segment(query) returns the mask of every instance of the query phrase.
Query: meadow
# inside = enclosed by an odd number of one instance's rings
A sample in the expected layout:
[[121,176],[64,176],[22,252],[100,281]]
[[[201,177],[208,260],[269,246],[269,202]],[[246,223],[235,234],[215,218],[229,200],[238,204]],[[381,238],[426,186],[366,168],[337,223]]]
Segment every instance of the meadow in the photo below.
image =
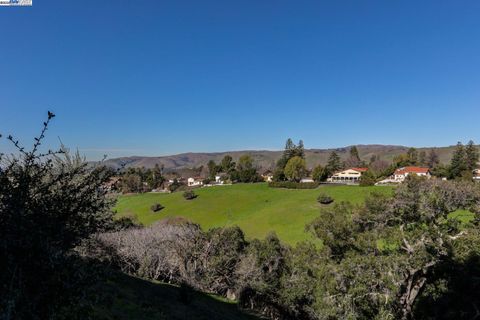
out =
[[[197,198],[193,200],[185,200],[181,192],[168,194],[150,193],[119,196],[116,208],[117,216],[134,215],[143,225],[149,225],[159,220],[169,217],[183,217],[199,224],[205,230],[216,227],[238,225],[244,232],[247,239],[258,238],[263,238],[270,232],[275,232],[283,242],[293,245],[303,240],[313,240],[313,236],[305,231],[305,226],[319,215],[321,206],[316,199],[321,192],[333,197],[335,202],[346,201],[353,203],[360,203],[364,201],[365,197],[373,191],[389,194],[393,191],[393,187],[370,187],[323,185],[316,189],[304,190],[297,190],[270,188],[264,182],[255,184],[237,184],[229,186],[219,186],[196,189]],[[155,214],[149,208],[157,202],[166,207]]]

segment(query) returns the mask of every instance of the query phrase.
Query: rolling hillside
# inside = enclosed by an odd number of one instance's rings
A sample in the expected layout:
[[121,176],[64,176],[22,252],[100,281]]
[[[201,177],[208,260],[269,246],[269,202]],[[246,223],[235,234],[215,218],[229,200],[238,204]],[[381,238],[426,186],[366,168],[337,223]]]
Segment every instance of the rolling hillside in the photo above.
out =
[[[282,155],[282,151],[252,150],[238,151],[212,153],[185,153],[176,155],[156,157],[148,157],[136,156],[110,159],[106,161],[107,165],[113,168],[127,167],[138,167],[153,168],[155,164],[164,165],[165,169],[170,170],[185,168],[191,168],[205,165],[210,159],[219,162],[226,154],[231,155],[236,162],[240,156],[244,154],[250,154],[259,168],[264,169],[272,168],[276,162]],[[362,160],[368,161],[372,155],[378,155],[382,160],[391,161],[395,156],[407,151],[408,147],[403,146],[383,145],[359,145],[358,148]],[[348,157],[350,147],[344,147],[335,149],[306,149],[306,156],[307,164],[311,168],[318,164],[325,164],[331,151],[335,150],[343,160]],[[454,146],[436,148],[437,152],[442,163],[450,161]],[[431,148],[418,148],[417,151],[424,151],[428,152]]]
[[[393,188],[389,187],[323,186],[316,189],[304,190],[298,190],[270,188],[264,183],[256,184],[237,184],[229,186],[221,186],[196,189],[197,198],[193,200],[185,200],[181,192],[168,194],[150,193],[120,196],[116,208],[118,216],[133,215],[137,217],[142,224],[149,225],[159,220],[169,217],[184,217],[201,225],[206,230],[215,227],[237,225],[244,231],[247,238],[263,238],[270,232],[276,232],[281,240],[292,245],[303,240],[312,239],[311,235],[305,232],[305,226],[319,215],[321,205],[316,200],[319,194],[323,192],[331,196],[336,202],[347,201],[354,203],[360,203],[364,201],[365,197],[373,191],[391,194]],[[156,203],[162,204],[165,208],[155,214],[149,208]]]

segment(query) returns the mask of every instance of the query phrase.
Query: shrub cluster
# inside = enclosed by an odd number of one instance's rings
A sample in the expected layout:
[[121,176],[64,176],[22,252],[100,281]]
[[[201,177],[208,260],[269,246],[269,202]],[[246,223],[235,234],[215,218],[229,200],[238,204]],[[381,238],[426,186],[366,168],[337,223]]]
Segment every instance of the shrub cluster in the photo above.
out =
[[153,204],[150,208],[153,213],[157,212],[161,210],[164,209],[164,206],[158,203]]
[[269,187],[276,188],[300,189],[314,189],[318,187],[320,183],[316,182],[309,182],[303,183],[291,181],[275,181],[268,183]]
[[183,197],[187,200],[191,200],[196,198],[197,196],[193,190],[187,190],[183,193]]
[[324,193],[323,193],[318,196],[317,201],[322,204],[329,204],[333,202],[335,200],[332,197]]

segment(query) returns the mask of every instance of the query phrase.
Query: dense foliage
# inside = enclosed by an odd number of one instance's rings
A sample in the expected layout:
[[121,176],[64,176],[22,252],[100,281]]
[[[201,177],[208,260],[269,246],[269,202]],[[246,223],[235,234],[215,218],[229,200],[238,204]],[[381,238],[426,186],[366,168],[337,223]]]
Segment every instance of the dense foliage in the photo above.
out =
[[[288,179],[285,170],[288,163],[292,158],[296,158],[305,159],[305,154],[303,142],[301,139],[296,146],[293,142],[289,137],[286,142],[284,151],[281,158],[277,161],[275,170],[274,172],[273,179],[275,182],[284,181]],[[298,160],[295,161],[298,162]]]
[[49,151],[45,154],[40,154],[39,149],[50,121],[55,116],[49,112],[47,121],[39,137],[35,138],[35,143],[31,151],[26,151],[12,136],[7,137],[18,149],[18,155],[0,157],[0,319],[32,319],[77,318],[88,314],[88,304],[83,298],[90,287],[93,274],[87,270],[87,262],[76,256],[72,250],[84,239],[111,226],[112,214],[110,209],[112,202],[105,197],[106,192],[102,186],[109,180],[109,172],[100,166],[89,167],[78,155],[72,157],[64,148],[58,152]]
[[304,159],[298,156],[295,156],[288,161],[284,169],[284,173],[286,178],[290,181],[299,182],[306,174],[306,163]]
[[99,255],[125,272],[148,278],[176,283],[185,283],[200,290],[220,294],[239,301],[242,307],[253,309],[272,319],[446,319],[473,318],[480,303],[479,298],[469,293],[479,288],[480,282],[476,280],[480,271],[479,260],[480,234],[475,225],[462,225],[456,220],[448,218],[448,214],[460,208],[478,212],[480,201],[479,186],[470,182],[456,182],[419,179],[411,176],[404,184],[398,187],[392,199],[380,194],[372,194],[362,206],[341,202],[322,209],[319,217],[307,227],[324,244],[321,248],[307,242],[301,243],[294,248],[283,245],[274,234],[263,240],[246,241],[241,230],[236,227],[214,229],[204,233],[197,225],[179,219],[162,221],[148,228],[127,230],[99,235],[97,239],[104,251]]

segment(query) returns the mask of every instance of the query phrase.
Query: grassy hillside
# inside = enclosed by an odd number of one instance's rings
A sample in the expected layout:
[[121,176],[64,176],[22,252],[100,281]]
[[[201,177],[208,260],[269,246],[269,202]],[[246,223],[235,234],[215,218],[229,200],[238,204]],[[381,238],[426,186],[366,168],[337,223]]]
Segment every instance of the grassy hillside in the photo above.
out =
[[223,319],[240,320],[251,320],[260,319],[240,311],[235,303],[226,300],[220,297],[161,283],[155,283],[116,272],[109,280],[102,284],[102,292],[105,297],[95,308],[94,319],[111,320],[147,319],[156,320],[187,320],[191,319],[206,320],[219,320]]
[[[304,231],[305,225],[311,221],[318,215],[320,207],[316,200],[321,191],[333,197],[337,201],[348,201],[359,204],[372,191],[392,193],[391,187],[326,186],[322,186],[313,190],[294,190],[270,188],[265,184],[260,184],[237,184],[230,186],[221,186],[197,189],[198,198],[189,201],[182,198],[182,193],[164,194],[149,193],[145,194],[120,196],[116,208],[119,215],[136,215],[141,222],[147,225],[166,217],[182,216],[200,224],[205,229],[229,225],[238,225],[245,233],[247,238],[264,238],[270,231],[275,231],[280,239],[290,244],[294,244],[302,240],[311,239],[310,235]],[[150,206],[157,202],[166,207],[158,213],[150,212]]]

